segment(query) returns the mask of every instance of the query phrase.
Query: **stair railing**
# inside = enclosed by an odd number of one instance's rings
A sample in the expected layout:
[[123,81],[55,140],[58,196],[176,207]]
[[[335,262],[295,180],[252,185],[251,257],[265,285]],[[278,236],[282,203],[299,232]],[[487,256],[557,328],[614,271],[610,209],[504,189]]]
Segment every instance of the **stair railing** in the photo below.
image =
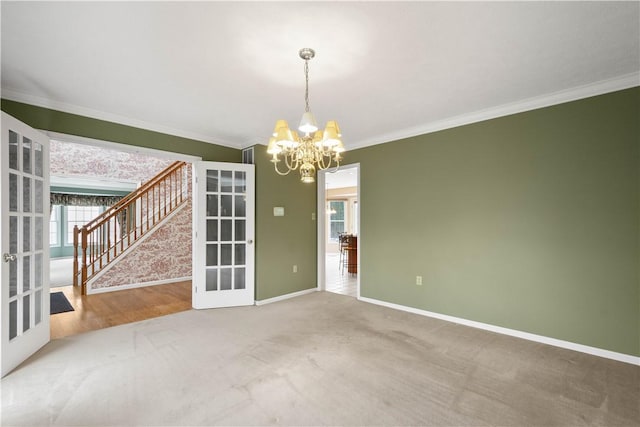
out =
[[166,217],[187,201],[188,184],[187,177],[187,163],[179,161],[173,163],[153,178],[106,210],[82,227],[74,226],[74,261],[73,266],[75,287],[80,282],[82,294],[86,295],[87,282],[99,272],[121,255],[134,243],[149,232]]

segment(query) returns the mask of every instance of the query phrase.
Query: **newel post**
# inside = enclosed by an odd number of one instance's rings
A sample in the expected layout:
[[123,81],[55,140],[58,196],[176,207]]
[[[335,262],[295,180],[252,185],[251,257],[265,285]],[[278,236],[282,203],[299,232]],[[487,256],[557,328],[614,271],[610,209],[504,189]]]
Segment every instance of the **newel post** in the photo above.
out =
[[79,265],[78,258],[78,238],[79,230],[77,225],[75,225],[73,231],[73,258],[74,256],[73,263],[73,285],[78,287],[78,263]]
[[86,295],[87,273],[88,266],[87,265],[87,237],[88,235],[86,227],[82,227],[80,231],[81,233],[81,242],[82,262],[81,273],[82,277],[81,281],[82,289],[82,295]]

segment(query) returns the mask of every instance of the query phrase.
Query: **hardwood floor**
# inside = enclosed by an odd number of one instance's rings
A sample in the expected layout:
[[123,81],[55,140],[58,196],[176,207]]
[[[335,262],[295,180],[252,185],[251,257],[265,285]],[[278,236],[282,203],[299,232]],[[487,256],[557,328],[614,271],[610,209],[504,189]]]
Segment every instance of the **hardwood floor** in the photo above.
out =
[[172,284],[161,285],[83,296],[79,288],[72,286],[51,289],[51,292],[62,291],[76,311],[55,314],[50,316],[51,339],[54,339],[76,334],[142,320],[187,310],[192,309],[192,299],[191,280]]

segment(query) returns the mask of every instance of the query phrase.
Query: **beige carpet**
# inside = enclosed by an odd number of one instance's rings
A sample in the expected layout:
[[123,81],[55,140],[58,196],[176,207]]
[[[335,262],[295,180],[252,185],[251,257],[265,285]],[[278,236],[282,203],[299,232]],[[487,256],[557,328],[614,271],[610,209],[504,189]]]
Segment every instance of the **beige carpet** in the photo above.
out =
[[185,312],[53,341],[1,382],[2,425],[305,425],[574,426],[640,425],[640,371],[639,367],[376,306],[343,295],[321,292],[263,306]]

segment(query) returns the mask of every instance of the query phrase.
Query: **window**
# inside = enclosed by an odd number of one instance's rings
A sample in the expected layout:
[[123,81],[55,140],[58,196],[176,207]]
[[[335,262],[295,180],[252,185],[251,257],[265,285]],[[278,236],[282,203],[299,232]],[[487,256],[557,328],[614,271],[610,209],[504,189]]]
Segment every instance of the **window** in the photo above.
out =
[[91,206],[87,207],[81,206],[74,206],[54,205],[51,211],[50,222],[49,240],[50,250],[50,257],[55,258],[73,256],[73,229],[75,225],[82,226],[100,214],[106,209],[102,206]]
[[333,242],[337,242],[340,233],[345,233],[345,208],[346,202],[333,200],[334,201],[329,201],[329,240]]
[[87,223],[100,214],[103,210],[103,208],[98,206],[66,206],[66,239],[65,243],[69,245],[73,245],[73,235],[74,225],[80,227]]
[[49,242],[50,246],[60,246],[60,215],[61,205],[54,205],[52,208],[50,218],[50,223],[49,232],[50,236]]

